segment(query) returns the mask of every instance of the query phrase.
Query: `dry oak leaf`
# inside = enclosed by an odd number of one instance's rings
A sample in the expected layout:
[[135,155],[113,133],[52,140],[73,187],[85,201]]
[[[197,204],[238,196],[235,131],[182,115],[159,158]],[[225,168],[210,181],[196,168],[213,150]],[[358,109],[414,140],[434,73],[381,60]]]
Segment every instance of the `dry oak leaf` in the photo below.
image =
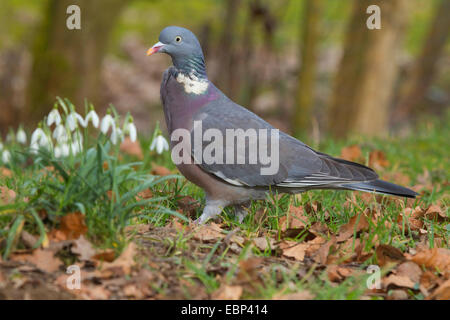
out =
[[262,237],[259,237],[252,239],[253,243],[256,247],[262,251],[264,251],[268,249],[270,249],[272,250],[276,248],[276,242],[275,240],[271,238]]
[[163,166],[158,166],[160,165],[153,164],[152,167],[151,173],[152,175],[163,176],[171,175],[172,173],[169,169]]
[[72,253],[79,255],[80,260],[90,260],[96,253],[96,251],[90,242],[82,235],[78,239],[74,241],[74,244],[71,249]]
[[7,204],[13,203],[16,197],[16,192],[10,189],[5,186],[0,186],[0,203]]
[[292,205],[289,208],[287,215],[282,217],[279,219],[279,223],[281,226],[281,231],[285,231],[289,229],[301,229],[306,227],[306,223],[308,223],[308,218],[304,215],[304,211],[303,207],[296,207]]
[[85,216],[80,212],[71,213],[64,215],[66,216],[61,217],[59,230],[64,233],[67,239],[77,239],[82,235],[86,234],[88,230],[85,221]]
[[132,156],[136,156],[138,159],[142,160],[143,158],[143,154],[141,146],[139,142],[137,141],[134,142],[128,137],[124,139],[120,145],[120,151]]
[[115,257],[115,253],[112,249],[109,249],[101,251],[93,256],[92,257],[93,260],[103,261],[107,262],[111,262],[114,261]]
[[340,157],[346,160],[351,161],[359,162],[363,161],[363,158],[361,150],[359,146],[357,145],[350,145],[352,146],[348,146],[341,149],[341,153]]
[[354,232],[358,233],[359,232],[363,230],[367,230],[369,228],[369,224],[367,220],[366,216],[363,212],[362,214],[356,215],[351,218],[348,223],[341,227],[340,229],[340,233],[337,238],[337,242],[341,242],[346,240],[353,236]]
[[279,247],[282,251],[282,255],[286,257],[293,258],[298,261],[303,261],[306,253],[306,250],[311,246],[308,244],[304,243],[300,243],[293,241],[287,241],[287,240],[280,243]]
[[136,263],[134,259],[137,251],[137,247],[135,243],[131,242],[127,247],[121,254],[119,257],[112,262],[107,262],[102,264],[100,270],[102,275],[110,276],[116,272],[113,271],[121,270],[123,274],[130,274],[132,268]]
[[353,274],[354,270],[348,267],[341,266],[335,265],[329,265],[326,270],[327,270],[327,274],[330,281],[333,282],[339,282]]
[[390,245],[382,244],[383,245],[379,245],[376,249],[376,254],[378,263],[380,266],[384,266],[388,264],[397,263],[401,262],[405,260],[405,258],[402,252],[398,249]]
[[408,288],[412,289],[415,288],[415,282],[410,279],[409,277],[405,276],[400,276],[392,274],[382,279],[383,287],[388,288],[393,285],[397,287],[401,287]]
[[402,263],[397,267],[396,271],[396,275],[399,276],[403,276],[407,277],[412,281],[415,283],[419,283],[423,272],[421,268],[415,263],[411,261],[407,261]]
[[442,300],[450,300],[450,279],[448,279],[433,292],[427,299]]
[[238,300],[241,298],[243,291],[243,287],[238,285],[228,285],[222,284],[219,289],[212,293],[211,299],[216,300]]
[[193,237],[198,240],[207,242],[217,240],[225,237],[225,235],[221,232],[223,231],[221,227],[217,224],[213,222],[211,224],[198,226],[197,228],[193,230]]
[[378,170],[385,168],[389,166],[389,162],[386,158],[386,156],[384,152],[379,150],[374,150],[370,152],[369,157],[369,167],[373,167]]
[[426,249],[419,252],[413,256],[408,256],[410,260],[416,263],[420,266],[423,265],[428,268],[433,269],[437,269],[442,272],[446,273],[450,273],[450,250],[443,248],[434,248],[432,249]]
[[432,205],[428,207],[424,215],[425,215],[425,217],[432,220],[443,219],[447,219],[449,218],[441,208],[439,205]]
[[28,262],[33,264],[42,271],[50,273],[57,271],[62,264],[60,260],[54,256],[54,252],[50,250],[42,249],[36,249],[30,254],[14,254],[11,256],[11,260],[16,261]]

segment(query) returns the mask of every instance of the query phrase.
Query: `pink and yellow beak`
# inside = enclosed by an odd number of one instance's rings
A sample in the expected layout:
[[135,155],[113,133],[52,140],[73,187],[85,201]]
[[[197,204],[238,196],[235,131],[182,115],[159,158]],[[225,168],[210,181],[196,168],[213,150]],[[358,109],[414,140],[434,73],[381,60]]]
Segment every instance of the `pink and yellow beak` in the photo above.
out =
[[163,43],[159,42],[158,42],[149,49],[148,48],[147,55],[148,56],[149,56],[153,54],[158,52],[164,45]]

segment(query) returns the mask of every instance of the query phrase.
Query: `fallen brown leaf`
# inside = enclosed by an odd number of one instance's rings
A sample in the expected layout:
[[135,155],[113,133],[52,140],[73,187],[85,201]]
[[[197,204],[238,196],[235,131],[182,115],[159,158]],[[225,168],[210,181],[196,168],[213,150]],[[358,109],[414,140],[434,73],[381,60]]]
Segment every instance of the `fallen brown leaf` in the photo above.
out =
[[283,232],[289,229],[301,229],[305,228],[307,223],[308,223],[308,218],[309,217],[305,216],[303,207],[296,207],[292,205],[289,208],[287,215],[282,217],[279,219],[279,223]]
[[96,253],[96,251],[90,242],[82,235],[78,238],[78,239],[74,241],[74,244],[71,249],[72,253],[79,255],[80,260],[90,260]]
[[393,264],[401,262],[405,260],[405,258],[402,252],[398,249],[390,245],[382,244],[383,245],[379,245],[376,249],[376,254],[378,263],[380,266],[384,266],[388,264]]
[[212,294],[212,299],[217,300],[239,300],[242,295],[243,291],[243,287],[238,285],[228,285],[222,284],[220,288],[213,293]]
[[86,234],[88,230],[85,221],[85,216],[80,212],[73,212],[75,213],[70,213],[63,216],[60,221],[60,226],[59,230],[64,233],[67,239],[77,239],[82,235]]
[[415,284],[409,277],[405,276],[400,276],[392,274],[382,279],[382,284],[383,282],[384,287],[388,289],[391,286],[408,288],[413,289],[415,286]]
[[376,170],[380,170],[389,166],[389,162],[386,158],[386,156],[384,152],[379,150],[374,150],[370,152],[369,157],[369,165],[370,167],[374,167]]
[[341,227],[340,232],[340,233],[337,238],[337,242],[341,242],[346,240],[353,236],[354,232],[358,233],[359,232],[363,230],[367,230],[369,228],[369,224],[367,220],[366,216],[363,212],[361,214],[353,216],[349,221],[348,223]]
[[410,260],[416,263],[421,266],[424,266],[431,269],[437,269],[442,272],[450,272],[450,250],[443,248],[434,248],[432,249],[426,249],[419,252],[413,256],[408,256]]
[[341,149],[341,153],[340,157],[343,159],[350,161],[359,162],[363,162],[364,160],[360,147],[357,145],[350,145],[352,146],[348,146]]
[[272,250],[276,248],[275,241],[275,240],[271,238],[261,237],[257,237],[252,240],[255,246],[258,248],[262,251],[264,251],[268,249],[272,249]]
[[106,262],[102,264],[100,270],[101,274],[107,276],[111,276],[117,273],[121,275],[125,274],[126,275],[130,274],[132,268],[135,264],[134,258],[137,252],[137,248],[135,243],[131,242],[127,247],[121,254],[119,257],[112,262]]
[[211,224],[198,226],[197,228],[193,230],[193,237],[198,240],[206,242],[211,241],[217,240],[225,237],[225,236],[222,231],[223,231],[219,225],[213,222]]
[[124,139],[120,145],[120,151],[132,156],[136,156],[138,159],[142,160],[143,158],[143,154],[141,146],[139,142],[137,141],[134,142],[128,137]]
[[25,253],[27,254],[22,254],[16,253],[11,256],[11,260],[16,261],[28,262],[33,264],[42,271],[50,273],[57,271],[62,264],[60,260],[54,256],[54,252],[50,250],[42,249],[36,249],[31,254]]
[[449,279],[446,281],[435,290],[427,299],[442,300],[450,300],[450,279]]
[[303,261],[305,256],[306,252],[310,245],[309,245],[305,243],[298,243],[294,241],[284,241],[279,244],[279,247],[282,251],[282,255],[286,257],[293,258],[299,261]]
[[153,175],[164,176],[171,175],[172,173],[168,168],[154,164],[152,166],[151,174]]
[[333,282],[339,282],[343,280],[349,276],[353,274],[354,270],[348,267],[341,266],[335,265],[329,265],[326,270],[327,270],[327,274],[330,281]]

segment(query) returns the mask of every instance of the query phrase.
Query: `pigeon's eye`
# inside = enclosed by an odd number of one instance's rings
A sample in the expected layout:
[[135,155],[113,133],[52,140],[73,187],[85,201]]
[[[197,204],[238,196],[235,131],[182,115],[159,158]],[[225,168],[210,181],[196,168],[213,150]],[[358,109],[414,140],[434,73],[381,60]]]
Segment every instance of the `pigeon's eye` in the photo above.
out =
[[176,36],[175,39],[176,42],[179,43],[180,43],[182,39],[181,36]]

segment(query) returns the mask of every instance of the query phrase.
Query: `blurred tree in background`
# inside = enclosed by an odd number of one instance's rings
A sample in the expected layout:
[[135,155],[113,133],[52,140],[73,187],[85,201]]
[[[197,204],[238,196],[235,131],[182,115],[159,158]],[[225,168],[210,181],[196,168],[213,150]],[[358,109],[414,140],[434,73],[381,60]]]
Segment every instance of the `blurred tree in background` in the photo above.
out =
[[[29,120],[40,119],[48,111],[48,107],[54,102],[56,96],[67,97],[76,105],[84,108],[84,100],[86,99],[94,103],[99,103],[102,60],[106,51],[109,36],[116,23],[120,12],[126,3],[122,0],[80,0],[76,1],[70,0],[50,0],[44,11],[43,25],[35,37],[35,45],[33,51],[33,63],[28,93],[29,99],[25,111]],[[71,4],[76,4],[81,8],[82,30],[69,30],[66,26],[66,21],[68,17],[67,9]]]
[[[15,127],[21,122],[34,123],[52,108],[56,96],[68,97],[81,109],[86,99],[102,108],[112,102],[122,114],[129,111],[133,114],[140,129],[149,131],[154,122],[163,118],[158,92],[162,73],[171,61],[165,55],[145,56],[146,49],[156,42],[161,29],[168,25],[181,25],[197,34],[205,52],[210,79],[232,99],[257,113],[279,128],[297,134],[308,140],[314,131],[315,139],[326,133],[341,138],[354,134],[377,135],[395,132],[423,116],[441,113],[449,104],[450,79],[449,30],[450,0],[372,0],[279,0],[189,0],[93,0],[7,0],[0,3],[0,132],[5,134],[9,126]],[[76,4],[81,7],[82,30],[66,29],[67,5]],[[366,25],[368,5],[380,5],[382,30],[369,30]]]

